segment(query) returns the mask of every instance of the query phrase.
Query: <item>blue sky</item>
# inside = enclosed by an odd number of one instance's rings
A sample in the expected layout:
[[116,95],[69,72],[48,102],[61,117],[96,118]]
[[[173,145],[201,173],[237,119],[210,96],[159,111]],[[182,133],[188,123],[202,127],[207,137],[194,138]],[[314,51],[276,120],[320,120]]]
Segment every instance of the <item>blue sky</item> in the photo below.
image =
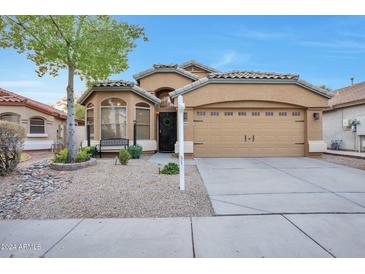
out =
[[[117,75],[112,75],[110,79],[120,79],[133,80],[132,75],[149,67],[155,63],[179,63],[193,59],[223,71],[232,70],[251,70],[298,73],[305,80],[313,84],[319,85],[324,84],[333,89],[339,88],[350,84],[350,77],[354,77],[356,82],[365,81],[365,16],[210,16],[120,16],[116,19],[139,25],[144,27],[149,39],[147,43],[138,40],[138,46],[129,56],[129,69]],[[53,103],[67,94],[65,88],[67,83],[65,71],[55,78],[48,76],[40,78],[36,75],[34,64],[27,60],[25,55],[20,55],[11,49],[0,49],[0,87],[4,88],[45,103]],[[76,80],[75,92],[79,93],[84,90],[84,85],[80,80]]]

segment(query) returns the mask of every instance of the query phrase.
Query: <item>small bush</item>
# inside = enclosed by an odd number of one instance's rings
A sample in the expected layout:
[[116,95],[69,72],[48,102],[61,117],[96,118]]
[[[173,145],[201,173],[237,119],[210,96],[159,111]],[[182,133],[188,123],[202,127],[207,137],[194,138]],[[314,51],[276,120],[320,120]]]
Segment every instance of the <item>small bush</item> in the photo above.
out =
[[66,163],[70,162],[68,160],[68,152],[67,148],[66,148],[62,150],[58,153],[54,155],[51,159],[52,162],[57,163]]
[[15,123],[4,121],[0,121],[0,176],[3,176],[15,170],[19,162],[25,136],[25,129],[21,126]]
[[129,153],[126,149],[121,149],[119,152],[119,157],[118,157],[121,164],[123,165],[127,165],[128,161],[131,159],[131,155]]
[[95,146],[85,146],[87,147],[83,147],[82,150],[83,151],[90,155],[90,158],[95,158],[96,156],[96,150]]
[[[70,161],[68,159],[68,152],[67,148],[64,149],[59,152],[59,153],[54,155],[51,159],[53,163],[70,163]],[[84,150],[82,150],[78,152],[75,157],[74,162],[78,163],[83,162],[90,160],[91,156]]]
[[141,146],[137,144],[138,145],[133,145],[128,147],[128,151],[132,158],[135,159],[139,159],[142,154],[142,150],[143,152],[142,146]]
[[75,158],[75,162],[77,163],[84,162],[90,160],[91,156],[86,152],[82,150],[77,154],[76,154]]
[[172,175],[179,174],[179,166],[175,163],[169,162],[169,163],[165,165],[161,171],[162,174],[168,175]]

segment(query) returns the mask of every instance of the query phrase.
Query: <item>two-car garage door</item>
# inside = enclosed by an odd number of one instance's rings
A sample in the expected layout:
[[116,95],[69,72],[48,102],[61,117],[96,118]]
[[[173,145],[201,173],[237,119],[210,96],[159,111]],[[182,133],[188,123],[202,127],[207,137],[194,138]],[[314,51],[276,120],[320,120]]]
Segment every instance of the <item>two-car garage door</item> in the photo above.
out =
[[300,109],[204,109],[196,109],[194,112],[194,153],[195,157],[252,157],[275,156],[304,156],[304,111]]

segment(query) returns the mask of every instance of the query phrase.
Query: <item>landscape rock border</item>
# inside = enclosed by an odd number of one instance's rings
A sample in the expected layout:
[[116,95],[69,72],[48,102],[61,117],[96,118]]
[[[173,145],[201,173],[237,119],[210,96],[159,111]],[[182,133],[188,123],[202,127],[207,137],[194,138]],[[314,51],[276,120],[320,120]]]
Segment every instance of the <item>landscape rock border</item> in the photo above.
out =
[[50,166],[51,169],[58,170],[68,171],[75,170],[87,167],[96,165],[97,163],[96,158],[92,158],[89,160],[84,162],[78,163],[51,163]]

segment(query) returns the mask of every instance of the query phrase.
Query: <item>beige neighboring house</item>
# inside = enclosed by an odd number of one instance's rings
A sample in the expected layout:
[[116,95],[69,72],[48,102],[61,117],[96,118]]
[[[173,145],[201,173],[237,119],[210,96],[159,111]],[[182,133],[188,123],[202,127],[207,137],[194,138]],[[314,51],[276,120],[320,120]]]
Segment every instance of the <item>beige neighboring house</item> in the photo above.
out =
[[350,86],[339,89],[334,91],[334,97],[329,100],[329,108],[324,111],[324,139],[327,145],[330,149],[333,142],[340,142],[340,149],[343,150],[357,151],[361,152],[365,151],[365,82],[361,82]]
[[128,138],[132,144],[133,136],[133,122],[137,121],[137,143],[141,145],[146,152],[177,152],[177,97],[182,94],[186,107],[184,118],[185,152],[196,157],[254,157],[277,156],[301,156],[318,155],[326,149],[322,134],[322,112],[331,96],[324,90],[299,79],[299,75],[246,71],[220,72],[215,69],[195,61],[189,61],[182,64],[156,64],[152,67],[134,75],[136,82],[122,81],[112,81],[98,82],[80,97],[79,102],[87,107],[85,120],[91,126],[91,137],[96,145],[100,139],[115,138]]
[[65,113],[45,104],[36,101],[17,94],[0,88],[0,120],[4,120],[14,122],[23,126],[26,131],[26,138],[24,146],[24,150],[42,150],[51,149],[52,145],[57,141],[65,143],[66,114]]

